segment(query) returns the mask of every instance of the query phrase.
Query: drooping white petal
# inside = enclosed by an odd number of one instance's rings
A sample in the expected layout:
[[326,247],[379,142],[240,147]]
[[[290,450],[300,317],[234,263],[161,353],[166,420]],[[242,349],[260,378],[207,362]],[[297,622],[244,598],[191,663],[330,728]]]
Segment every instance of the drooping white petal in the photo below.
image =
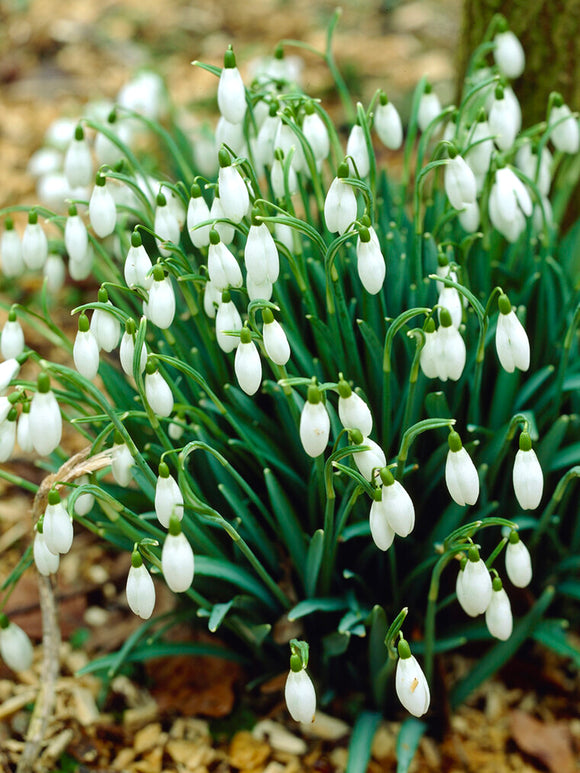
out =
[[287,678],[285,686],[285,698],[287,707],[290,714],[295,721],[306,723],[310,723],[314,721],[316,708],[316,696],[313,684],[306,670],[302,669],[299,671],[290,671]]

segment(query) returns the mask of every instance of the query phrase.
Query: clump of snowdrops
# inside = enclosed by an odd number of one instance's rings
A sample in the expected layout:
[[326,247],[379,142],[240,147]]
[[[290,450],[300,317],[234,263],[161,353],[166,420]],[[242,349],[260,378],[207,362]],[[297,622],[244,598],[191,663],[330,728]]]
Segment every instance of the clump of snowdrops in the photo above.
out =
[[[511,81],[523,73],[525,52],[499,16],[472,60],[458,105],[443,107],[425,78],[416,87],[407,129],[383,90],[367,105],[353,104],[332,56],[332,23],[324,56],[336,83],[350,128],[344,138],[320,102],[300,90],[293,59],[284,55],[297,41],[283,41],[251,83],[243,81],[230,46],[222,67],[199,65],[216,77],[220,117],[211,143],[182,129],[156,76],[140,75],[109,109],[52,130],[62,150],[45,149],[33,160],[44,205],[3,210],[2,267],[6,291],[16,293],[23,271],[45,271],[45,284],[39,298],[11,305],[1,338],[0,454],[4,463],[22,452],[58,474],[34,531],[34,547],[2,586],[8,592],[31,561],[43,576],[57,572],[61,555],[74,548],[74,534],[85,527],[132,556],[126,589],[128,607],[146,621],[120,654],[90,665],[108,677],[128,659],[135,662],[166,652],[207,652],[209,647],[163,639],[174,622],[196,617],[224,642],[214,653],[242,661],[256,684],[290,668],[285,690],[289,713],[298,721],[311,722],[318,704],[350,694],[359,717],[352,743],[370,738],[381,711],[392,710],[393,694],[417,718],[449,696],[453,707],[512,656],[528,637],[578,660],[565,632],[568,599],[577,599],[580,526],[571,496],[578,471],[578,284],[580,224],[563,233],[561,224],[578,176],[578,120],[557,93],[549,96],[545,122],[525,128]],[[67,270],[72,283],[90,277],[99,290],[74,310],[79,330],[72,342],[51,319],[50,308],[61,301]],[[472,670],[456,685],[434,681],[434,657],[476,641],[490,645]],[[71,473],[61,438],[63,422],[74,426],[100,461],[90,475]],[[15,669],[27,667],[31,656],[13,622],[0,618],[2,655]],[[49,362],[27,346],[21,323],[33,325],[70,355],[70,365]],[[155,619],[155,586],[164,581],[179,596],[174,613]],[[404,743],[416,745],[424,724],[403,724]],[[24,361],[37,365],[37,381],[18,378]],[[400,179],[388,171],[394,152],[404,159]],[[22,234],[11,220],[21,209],[29,214]],[[157,149],[142,153],[148,135]],[[35,487],[4,471],[8,480]]]

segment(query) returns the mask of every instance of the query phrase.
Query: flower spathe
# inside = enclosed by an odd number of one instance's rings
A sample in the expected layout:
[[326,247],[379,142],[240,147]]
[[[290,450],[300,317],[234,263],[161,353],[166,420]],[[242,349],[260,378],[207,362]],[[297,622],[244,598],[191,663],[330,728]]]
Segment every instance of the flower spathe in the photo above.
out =
[[430,703],[430,690],[425,676],[417,660],[411,653],[409,644],[402,638],[398,644],[399,657],[396,668],[395,685],[397,696],[405,709],[414,716],[421,717],[428,711]]
[[519,504],[525,510],[537,508],[541,501],[544,483],[542,469],[536,454],[532,447],[530,437],[527,432],[522,432],[519,441],[519,449],[516,455],[513,470],[513,481],[514,491]]
[[475,504],[479,495],[479,480],[476,468],[467,451],[462,445],[458,432],[452,431],[449,436],[449,450],[447,456],[445,470],[445,479],[450,494],[454,501],[461,506]]
[[148,619],[152,614],[155,603],[155,589],[153,581],[138,552],[134,551],[132,555],[132,564],[128,574],[126,586],[126,594],[127,602],[132,612],[143,619]]

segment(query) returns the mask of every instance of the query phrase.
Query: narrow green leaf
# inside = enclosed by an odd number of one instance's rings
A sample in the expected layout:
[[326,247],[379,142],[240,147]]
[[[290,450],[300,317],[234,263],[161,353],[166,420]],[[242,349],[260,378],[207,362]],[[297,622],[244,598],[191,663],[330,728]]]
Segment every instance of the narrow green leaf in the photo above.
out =
[[302,577],[304,577],[306,561],[306,553],[305,538],[296,513],[271,470],[266,468],[264,474],[272,511],[280,530],[280,534],[292,557],[293,563]]
[[397,773],[408,773],[420,741],[427,727],[426,723],[414,717],[409,717],[403,723],[398,734],[396,747],[397,763]]
[[580,442],[576,442],[568,446],[557,453],[554,456],[549,462],[549,470],[552,471],[576,465],[580,463]]
[[381,677],[386,658],[388,654],[385,645],[385,638],[387,631],[387,621],[384,609],[379,605],[375,605],[371,613],[370,618],[368,648],[369,680],[373,694],[375,704],[379,708],[383,708],[386,691],[385,679]]
[[573,661],[576,668],[580,668],[580,649],[570,640],[565,631],[566,621],[560,620],[545,620],[537,626],[532,635],[534,640],[549,648],[561,657],[569,658]]
[[208,622],[208,628],[210,632],[214,633],[219,627],[235,601],[231,599],[229,602],[225,603],[214,604]]
[[557,585],[557,591],[562,594],[574,599],[580,600],[580,582],[573,580],[567,580]]
[[343,598],[323,597],[308,599],[300,602],[288,612],[288,620],[293,621],[299,619],[313,613],[322,611],[327,612],[342,610],[348,608],[348,602]]
[[357,717],[353,729],[348,751],[348,757],[346,773],[366,773],[367,767],[370,759],[373,739],[381,719],[381,714],[376,712],[364,712]]
[[254,577],[244,569],[222,559],[216,559],[205,556],[196,556],[196,563],[195,570],[197,576],[213,577],[228,582],[249,593],[274,608],[278,606],[266,588]]
[[306,596],[311,597],[315,591],[321,564],[323,552],[324,536],[324,530],[318,529],[313,535],[311,539],[306,558],[305,579],[304,578]]

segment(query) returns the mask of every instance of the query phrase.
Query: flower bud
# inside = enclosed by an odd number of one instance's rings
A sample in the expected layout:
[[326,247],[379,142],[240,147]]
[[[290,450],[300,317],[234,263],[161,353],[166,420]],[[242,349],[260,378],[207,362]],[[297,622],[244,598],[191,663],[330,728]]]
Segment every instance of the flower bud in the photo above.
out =
[[134,459],[126,443],[120,439],[115,439],[112,449],[111,470],[114,478],[118,485],[124,487],[128,486],[132,479],[132,468],[134,464]]
[[90,149],[84,135],[82,127],[80,125],[76,127],[75,134],[67,149],[64,160],[64,173],[68,183],[72,189],[79,187],[89,186],[93,176],[93,163]]
[[347,141],[346,154],[349,158],[349,169],[352,176],[356,175],[362,179],[368,176],[370,169],[370,164],[369,155],[363,128],[356,123],[351,130]]
[[235,223],[240,223],[248,211],[250,204],[249,194],[246,184],[237,167],[234,167],[230,162],[225,166],[220,166],[218,177],[219,194],[225,217]]
[[[133,377],[133,366],[135,350],[135,322],[131,319],[126,322],[126,329],[122,337],[119,350],[120,361],[123,370],[127,376]],[[147,349],[145,343],[143,342],[140,355],[138,368],[139,374],[144,372],[147,362]]]
[[485,613],[486,624],[489,631],[492,636],[503,641],[507,640],[511,635],[513,628],[513,619],[510,602],[499,577],[493,579],[491,599]]
[[13,454],[16,441],[16,427],[17,411],[13,407],[9,412],[7,417],[4,421],[0,422],[0,462],[3,463],[9,461]]
[[[242,321],[240,315],[235,306],[228,293],[224,292],[222,296],[222,301],[219,305],[216,314],[216,336],[218,344],[225,353],[233,351],[238,345],[240,341],[239,334],[242,328]],[[231,336],[229,333],[235,333]]]
[[384,468],[380,473],[381,478],[383,482],[382,491],[382,506],[388,522],[390,526],[397,535],[404,538],[412,532],[415,524],[415,512],[413,503],[410,496],[401,484],[394,479],[388,468]]
[[240,342],[236,350],[234,364],[235,373],[240,387],[246,394],[253,395],[260,387],[262,380],[262,369],[260,356],[255,344],[251,338],[251,334],[248,328],[244,327],[241,331],[240,336]]
[[3,231],[0,243],[0,251],[2,272],[4,276],[13,278],[21,275],[24,270],[24,263],[22,257],[22,245],[20,237],[18,233],[14,228],[13,222],[10,218],[5,221],[5,230]]
[[372,538],[375,544],[380,550],[387,551],[394,541],[395,533],[389,523],[382,498],[383,487],[375,490],[375,497],[371,505],[369,517],[369,525]]
[[38,222],[38,218],[35,210],[29,213],[28,223],[25,229],[22,240],[21,249],[22,259],[26,267],[31,270],[37,270],[42,268],[46,261],[48,254],[48,244],[46,236],[41,226]]
[[60,559],[59,553],[53,554],[48,548],[43,534],[40,530],[36,530],[33,546],[33,555],[35,564],[38,571],[41,575],[46,576],[56,573],[59,567]]
[[554,103],[549,116],[549,124],[551,128],[550,137],[557,150],[570,154],[577,154],[580,144],[580,129],[577,116],[572,115],[569,107],[560,100],[561,104]]
[[72,545],[73,537],[73,526],[71,518],[57,491],[53,488],[48,495],[48,502],[43,519],[43,532],[46,545],[49,551],[56,555],[68,553]]
[[158,519],[162,526],[169,528],[170,520],[172,516],[177,517],[180,521],[183,517],[184,509],[184,500],[180,489],[174,477],[170,475],[168,466],[164,462],[159,465],[159,474],[156,485],[155,494],[155,511]]
[[396,693],[401,703],[408,712],[417,717],[421,717],[427,712],[430,702],[430,693],[428,684],[424,674],[415,657],[411,654],[409,644],[402,638],[398,644],[399,658],[397,662],[395,681]]
[[526,587],[530,583],[532,576],[531,558],[528,549],[520,539],[517,531],[511,531],[505,555],[505,564],[508,577],[514,586],[521,588]]
[[3,328],[0,338],[0,351],[5,360],[15,359],[21,355],[24,349],[24,334],[21,325],[17,318],[15,310],[11,309],[9,313],[8,319]]
[[472,546],[469,550],[467,562],[461,576],[461,593],[458,597],[465,612],[470,616],[474,617],[485,612],[491,600],[492,588],[492,583],[490,574],[476,547]]
[[516,497],[522,509],[536,509],[540,503],[543,491],[543,476],[542,469],[535,452],[532,447],[528,432],[522,432],[520,436],[519,447],[515,460],[513,470],[513,484]]
[[450,494],[454,501],[461,506],[475,504],[479,495],[479,482],[477,470],[467,451],[463,447],[458,432],[451,431],[449,437],[449,449],[446,460],[445,475],[446,483]]
[[18,625],[8,620],[5,614],[0,613],[0,655],[8,667],[15,671],[23,671],[28,669],[32,665],[33,653],[32,645],[28,636]]
[[73,358],[76,369],[82,375],[89,380],[93,380],[97,374],[99,365],[99,347],[96,339],[89,327],[89,320],[83,312],[79,319],[79,328],[75,340],[73,348]]
[[183,533],[178,519],[173,515],[169,527],[169,533],[166,538],[162,550],[161,562],[163,575],[168,586],[172,591],[177,593],[187,591],[191,586],[194,575],[194,556],[192,548]]
[[153,277],[153,282],[150,288],[147,306],[147,317],[152,323],[161,329],[166,329],[170,327],[174,319],[176,308],[176,301],[173,287],[170,276],[165,276],[161,266],[155,266]]
[[498,357],[503,368],[510,374],[517,368],[523,371],[528,371],[530,362],[530,346],[528,337],[524,328],[512,308],[506,295],[502,294],[499,300],[499,314],[497,322],[495,340]]
[[304,450],[310,456],[314,458],[322,454],[325,450],[328,443],[330,431],[330,419],[322,398],[322,394],[317,386],[313,384],[308,387],[308,394],[301,413],[299,433]]
[[358,429],[364,437],[368,436],[372,430],[373,422],[371,412],[366,402],[357,394],[353,392],[349,384],[343,379],[342,374],[339,376],[338,389],[339,393],[338,408],[339,419],[345,429]]
[[[359,471],[368,481],[372,481],[374,475],[381,469],[386,466],[386,458],[383,450],[376,442],[367,437],[363,436],[361,442],[355,444],[359,445],[368,446],[368,450],[357,452],[353,454],[354,461]],[[351,438],[356,442],[353,436],[355,434],[351,432]]]
[[126,596],[128,604],[132,612],[144,619],[148,619],[152,614],[155,603],[155,589],[152,578],[143,563],[141,557],[137,551],[134,551],[132,555],[132,564],[128,574],[126,586]]
[[30,430],[32,443],[37,453],[44,456],[52,453],[60,443],[62,432],[62,418],[57,400],[50,388],[50,379],[46,373],[41,373],[38,379],[38,390],[32,398],[30,408]]
[[441,103],[438,97],[431,89],[429,83],[421,96],[418,109],[417,120],[420,130],[424,132],[432,121],[440,115],[442,111]]
[[495,45],[494,52],[494,58],[497,66],[500,72],[504,77],[512,79],[518,78],[524,72],[525,62],[525,56],[523,48],[519,40],[512,31],[508,30],[496,34],[493,41]]
[[153,282],[153,276],[151,275],[152,263],[143,244],[139,232],[135,230],[131,236],[131,244],[126,257],[124,267],[124,277],[128,287],[139,286],[149,290]]
[[190,238],[195,247],[200,248],[209,245],[209,236],[210,224],[200,227],[196,227],[201,223],[210,220],[210,213],[208,205],[202,195],[199,185],[193,184],[191,192],[191,197],[188,204],[187,215],[187,226]]
[[155,210],[154,225],[154,230],[156,234],[156,244],[162,256],[167,257],[171,254],[171,250],[163,246],[167,241],[179,246],[181,234],[181,229],[174,209],[169,204],[164,194],[160,193],[157,197],[157,205]]
[[89,202],[89,216],[90,222],[97,236],[104,238],[110,235],[114,231],[117,217],[115,201],[107,185],[105,176],[99,173],[96,175],[96,181]]
[[233,124],[241,124],[244,120],[246,109],[245,87],[237,66],[233,51],[231,45],[224,56],[224,66],[221,72],[217,92],[218,106],[221,114],[227,121]]
[[373,228],[369,229],[363,228],[359,233],[356,250],[357,258],[357,269],[359,277],[364,288],[369,294],[374,295],[378,293],[382,289],[386,273],[386,268],[385,259],[382,253],[378,239]]
[[[120,334],[120,323],[115,315],[103,309],[98,308],[93,311],[90,328],[100,348],[107,352],[111,352],[118,345]],[[98,295],[98,301],[104,303],[112,308],[113,304],[108,299],[108,293],[104,288],[100,288]]]
[[274,317],[270,309],[266,308],[262,312],[264,323],[262,331],[264,348],[268,357],[276,364],[282,366],[286,365],[290,357],[290,346],[284,330],[280,324]]
[[324,216],[327,229],[332,233],[338,232],[341,236],[355,220],[357,215],[357,202],[355,192],[351,186],[343,182],[343,178],[348,175],[348,168],[345,164],[341,164],[338,171],[338,176],[334,178],[330,186],[325,199],[324,210]]
[[146,368],[145,383],[145,397],[150,407],[155,414],[160,417],[168,417],[173,412],[174,400],[171,389],[157,368],[153,372],[149,372],[149,362]]
[[374,123],[374,127],[382,143],[388,148],[392,150],[398,150],[402,144],[403,138],[403,130],[400,116],[395,106],[386,99],[386,95],[381,94],[379,103],[375,110]]

